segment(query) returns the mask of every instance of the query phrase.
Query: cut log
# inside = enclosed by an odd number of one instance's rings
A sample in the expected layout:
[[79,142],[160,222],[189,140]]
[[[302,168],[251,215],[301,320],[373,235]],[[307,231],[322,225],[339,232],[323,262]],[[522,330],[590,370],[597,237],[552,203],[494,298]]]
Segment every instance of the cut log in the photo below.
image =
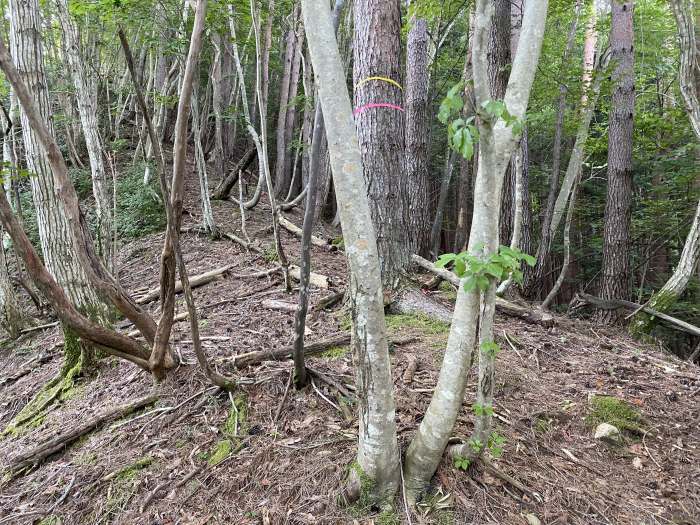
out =
[[[279,224],[288,231],[293,234],[300,238],[302,237],[302,229],[297,226],[283,216],[280,215],[279,220]],[[315,246],[320,247],[329,251],[336,249],[338,248],[332,245],[330,240],[325,240],[319,237],[312,235],[311,238],[311,244]]]
[[[512,317],[518,318],[532,324],[538,324],[548,327],[555,324],[554,317],[550,314],[534,308],[525,307],[497,297],[496,300],[496,308],[499,313]],[[443,268],[439,268],[429,261],[413,253],[412,258],[414,263],[456,286],[460,286],[460,279],[452,272]]]
[[288,312],[292,313],[296,311],[296,304],[277,300],[271,299],[263,300],[261,304],[262,304],[263,308]]
[[52,455],[62,450],[67,446],[94,429],[113,419],[126,416],[131,413],[154,403],[160,397],[156,395],[148,395],[126,404],[106,409],[88,421],[69,429],[62,431],[45,439],[35,447],[27,451],[14,456],[10,461],[10,471],[17,472],[40,463]]
[[607,300],[588,294],[581,292],[577,294],[572,302],[572,307],[575,308],[583,304],[587,304],[595,307],[599,309],[612,310],[623,308],[631,311],[640,310],[662,321],[666,324],[679,330],[696,336],[700,336],[700,327],[691,324],[666,314],[640,304],[625,300],[613,299]]
[[[234,363],[237,368],[244,368],[265,361],[278,361],[292,359],[293,345],[281,348],[251,352],[239,355],[235,357]],[[345,332],[322,340],[304,345],[304,355],[308,356],[320,354],[332,347],[349,345],[351,341],[351,336],[349,332]],[[411,336],[406,337],[390,337],[390,343],[400,346],[415,341],[417,337]]]

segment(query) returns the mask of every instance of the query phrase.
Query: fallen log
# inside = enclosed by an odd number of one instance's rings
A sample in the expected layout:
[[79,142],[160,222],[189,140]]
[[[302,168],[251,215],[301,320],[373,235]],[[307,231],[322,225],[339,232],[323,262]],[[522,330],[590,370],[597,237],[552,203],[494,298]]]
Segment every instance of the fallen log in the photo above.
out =
[[[239,355],[234,358],[234,365],[238,368],[244,368],[265,361],[278,361],[291,359],[294,349],[293,345],[280,348],[251,352]],[[305,344],[304,349],[304,356],[310,356],[320,354],[332,347],[349,345],[351,341],[351,336],[349,332],[345,332],[316,342]],[[400,346],[417,340],[415,336],[409,336],[405,337],[389,337],[390,344]]]
[[[279,220],[279,224],[289,232],[300,238],[302,237],[302,229],[297,226],[283,216],[280,215]],[[332,251],[338,247],[332,245],[330,240],[325,240],[312,234],[311,239],[311,244],[329,251]]]
[[123,417],[135,411],[152,404],[160,397],[156,395],[148,395],[126,404],[111,408],[103,411],[91,419],[77,426],[57,433],[47,438],[30,450],[14,456],[10,461],[10,471],[17,472],[38,464],[52,455],[60,451],[86,434],[112,419]]
[[[195,288],[207,284],[221,277],[229,271],[235,265],[228,265],[194,276],[190,278],[190,287]],[[160,287],[155,287],[136,299],[136,304],[145,304],[154,301],[160,297]],[[182,292],[182,283],[179,279],[175,284],[175,293],[179,293]]]
[[[496,299],[496,310],[505,315],[521,319],[529,323],[538,324],[545,326],[551,326],[555,324],[554,317],[550,314],[534,308],[524,307],[498,297]],[[412,258],[414,263],[456,286],[460,286],[460,279],[452,272],[443,268],[438,268],[431,262],[413,253]]]
[[599,309],[610,310],[616,310],[621,308],[633,311],[642,311],[654,317],[679,330],[696,336],[700,336],[700,327],[691,324],[643,305],[629,301],[617,299],[603,299],[583,292],[579,292],[572,302],[573,309],[583,304],[587,304],[595,307]]
[[213,192],[211,198],[214,200],[222,200],[227,199],[235,183],[237,182],[240,172],[245,171],[255,158],[257,154],[255,146],[251,146],[243,155],[235,166],[221,182]]
[[[244,247],[247,251],[251,251],[258,254],[263,254],[262,248],[239,237],[233,234],[226,233],[222,236]],[[328,289],[331,287],[331,280],[325,275],[312,272],[310,274],[310,284],[317,288]],[[301,274],[300,268],[297,265],[289,264],[289,275],[298,282]],[[281,266],[277,266],[275,270],[277,272],[281,272],[282,270]]]

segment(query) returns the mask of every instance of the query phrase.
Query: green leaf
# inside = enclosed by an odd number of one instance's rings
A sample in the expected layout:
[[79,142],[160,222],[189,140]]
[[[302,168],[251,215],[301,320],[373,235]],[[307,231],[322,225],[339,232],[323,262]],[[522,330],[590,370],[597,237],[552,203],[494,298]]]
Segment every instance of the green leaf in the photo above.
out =
[[486,266],[484,271],[488,274],[499,280],[503,278],[504,268],[496,263],[492,260]]
[[462,258],[457,258],[455,261],[454,269],[454,273],[460,278],[464,276],[466,272],[466,263],[464,259]]
[[456,259],[457,255],[453,253],[446,253],[448,254],[444,254],[439,257],[435,264],[436,267],[441,268],[445,267],[448,264]]
[[464,287],[465,292],[471,292],[475,290],[477,286],[477,281],[475,277],[476,276],[470,276],[469,278],[465,280]]
[[486,276],[482,275],[476,275],[475,278],[476,279],[479,290],[483,292],[487,290],[490,284],[489,280]]

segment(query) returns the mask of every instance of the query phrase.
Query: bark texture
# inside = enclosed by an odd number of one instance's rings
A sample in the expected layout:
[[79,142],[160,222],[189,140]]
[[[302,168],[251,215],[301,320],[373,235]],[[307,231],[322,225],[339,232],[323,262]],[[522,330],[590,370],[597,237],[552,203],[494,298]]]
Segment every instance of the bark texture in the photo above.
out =
[[[303,14],[306,27],[314,26],[315,30],[307,35],[313,66],[317,76],[340,215],[351,274],[350,293],[353,323],[353,351],[356,363],[359,430],[357,466],[351,471],[351,495],[358,496],[363,488],[379,501],[393,497],[399,487],[399,454],[397,441],[392,377],[387,343],[379,258],[365,182],[362,176],[362,156],[353,124],[350,98],[346,88],[344,72],[331,20],[328,3],[324,0],[302,0]],[[358,485],[367,480],[371,481],[364,488]]]
[[391,107],[367,107],[368,104],[391,104],[401,108],[403,104],[402,89],[390,82],[367,78],[381,76],[401,85],[401,15],[399,0],[355,0],[354,5],[354,60],[353,64],[355,119],[374,227],[376,232],[384,286],[392,290],[397,288],[410,256],[408,212],[409,205],[408,188],[404,174],[404,111]]
[[[612,17],[610,38],[611,54],[614,69],[612,75],[613,89],[609,120],[608,157],[608,181],[604,223],[603,246],[603,259],[600,294],[603,299],[616,299],[627,300],[629,296],[630,280],[629,242],[632,198],[632,149],[635,99],[633,14],[634,2],[612,1]],[[603,322],[613,322],[617,317],[614,310],[601,310],[598,316]]]
[[429,169],[429,154],[430,122],[428,113],[429,85],[428,54],[428,24],[426,19],[413,16],[410,25],[407,47],[406,82],[405,88],[406,130],[405,134],[406,146],[405,160],[406,164],[405,176],[408,184],[409,198],[408,214],[412,254],[428,255],[430,247],[430,229],[433,206],[430,192]]

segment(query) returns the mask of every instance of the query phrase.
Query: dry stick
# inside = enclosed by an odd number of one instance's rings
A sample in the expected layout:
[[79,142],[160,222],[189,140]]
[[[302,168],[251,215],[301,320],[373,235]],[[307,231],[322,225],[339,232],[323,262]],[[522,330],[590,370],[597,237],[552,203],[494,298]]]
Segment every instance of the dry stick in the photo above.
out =
[[[293,353],[294,346],[288,346],[269,350],[256,351],[238,355],[234,359],[234,365],[238,368],[242,368],[268,360],[271,361],[278,361],[290,359]],[[349,345],[351,341],[351,334],[348,332],[332,336],[328,338],[304,345],[304,352],[306,356],[314,355],[322,353],[332,347]],[[404,337],[394,337],[390,338],[390,342],[395,345],[399,346],[413,342],[417,339],[415,336],[406,336]]]
[[10,461],[10,469],[15,472],[38,464],[45,459],[58,452],[84,435],[108,421],[118,417],[122,417],[151,404],[158,400],[159,396],[151,394],[128,403],[106,410],[89,420],[76,427],[63,431],[52,437],[45,440],[30,450],[14,456]]
[[30,332],[38,331],[54,327],[58,325],[58,321],[46,324],[32,327],[24,329],[20,331],[21,334],[32,333]]
[[242,178],[242,174],[243,173],[239,172],[238,184],[239,194],[239,205],[241,221],[241,230],[247,241],[250,243],[250,238],[247,232],[246,224],[245,209],[243,202]]
[[540,494],[530,489],[520,482],[497,468],[485,455],[481,459],[487,469],[493,474],[502,480],[516,488],[534,500],[541,503],[543,500]]
[[276,411],[273,420],[273,424],[277,422],[279,418],[284,405],[288,396],[289,391],[292,383],[294,372],[293,374],[293,368],[290,372],[286,387],[282,398]]

